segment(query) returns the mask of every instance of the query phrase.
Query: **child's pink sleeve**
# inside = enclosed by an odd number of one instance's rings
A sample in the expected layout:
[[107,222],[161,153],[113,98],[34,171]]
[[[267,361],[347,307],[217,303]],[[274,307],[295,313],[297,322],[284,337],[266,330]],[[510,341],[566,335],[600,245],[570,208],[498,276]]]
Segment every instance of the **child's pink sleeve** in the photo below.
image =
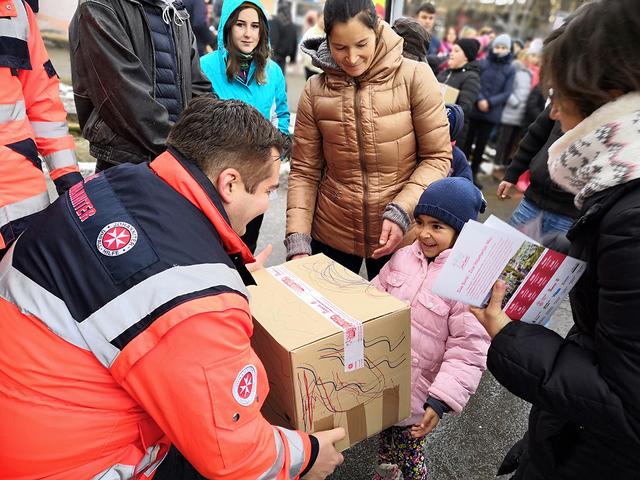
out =
[[388,278],[390,270],[391,259],[384,265],[377,276],[371,281],[371,285],[382,291],[387,291],[388,285]]
[[429,389],[429,394],[447,404],[454,412],[459,413],[464,407],[472,394],[476,391],[483,372],[486,368],[486,357],[490,343],[490,339],[485,330],[466,305],[456,302],[451,310],[448,322],[450,334],[446,342],[445,351],[442,364],[436,377]]

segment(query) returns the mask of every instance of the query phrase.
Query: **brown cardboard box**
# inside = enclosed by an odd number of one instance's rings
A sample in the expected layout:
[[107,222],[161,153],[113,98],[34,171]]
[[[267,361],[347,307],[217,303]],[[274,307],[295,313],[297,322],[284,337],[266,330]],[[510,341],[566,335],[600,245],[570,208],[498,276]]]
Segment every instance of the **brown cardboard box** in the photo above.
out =
[[[361,278],[323,255],[317,255],[285,263],[278,277],[264,269],[253,274],[258,286],[250,287],[250,303],[255,325],[252,344],[268,372],[270,392],[262,412],[271,423],[308,432],[324,430],[340,426],[345,428],[348,437],[336,446],[342,450],[408,417],[410,412],[410,312],[406,304],[377,289]],[[344,364],[345,333],[327,317],[334,315],[340,320],[349,316],[362,323],[363,367],[349,371]],[[308,299],[309,291],[322,297],[317,301]],[[347,328],[347,342],[354,338],[348,334],[357,330]]]
[[442,83],[440,83],[440,88],[443,99],[445,104],[455,104],[459,95],[460,90]]

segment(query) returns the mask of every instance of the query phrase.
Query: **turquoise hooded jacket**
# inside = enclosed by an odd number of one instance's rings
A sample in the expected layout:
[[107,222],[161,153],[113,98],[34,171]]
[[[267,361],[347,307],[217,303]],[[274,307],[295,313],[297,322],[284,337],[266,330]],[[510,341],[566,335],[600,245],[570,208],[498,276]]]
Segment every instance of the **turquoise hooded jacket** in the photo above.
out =
[[278,65],[269,58],[266,68],[266,83],[262,85],[258,84],[255,77],[255,66],[253,62],[250,66],[246,84],[241,78],[236,76],[232,81],[228,80],[226,74],[226,61],[229,54],[224,45],[224,26],[233,12],[244,3],[251,3],[257,6],[263,17],[264,23],[268,29],[267,15],[261,3],[257,0],[225,0],[221,15],[218,32],[218,50],[203,56],[200,60],[203,73],[208,77],[216,94],[222,99],[235,99],[243,101],[253,106],[275,125],[282,133],[289,134],[290,113],[288,109],[284,75]]

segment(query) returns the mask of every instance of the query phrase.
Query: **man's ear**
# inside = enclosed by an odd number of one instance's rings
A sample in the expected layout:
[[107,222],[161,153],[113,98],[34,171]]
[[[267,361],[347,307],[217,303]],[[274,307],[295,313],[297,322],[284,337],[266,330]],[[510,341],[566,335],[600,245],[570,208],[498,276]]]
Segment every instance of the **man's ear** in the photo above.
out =
[[219,173],[214,183],[217,189],[219,196],[223,203],[227,204],[231,203],[234,193],[242,186],[239,184],[240,178],[240,174],[235,168],[227,168]]

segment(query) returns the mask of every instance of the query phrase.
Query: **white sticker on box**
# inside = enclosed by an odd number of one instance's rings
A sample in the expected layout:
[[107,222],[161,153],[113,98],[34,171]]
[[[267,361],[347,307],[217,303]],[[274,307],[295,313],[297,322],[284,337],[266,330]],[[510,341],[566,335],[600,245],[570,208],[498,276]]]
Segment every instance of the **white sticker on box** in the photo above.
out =
[[343,331],[344,347],[344,364],[345,372],[350,372],[364,367],[364,336],[362,323],[345,312],[330,301],[316,290],[307,284],[285,267],[280,266],[267,267],[267,271],[292,292],[318,313]]

